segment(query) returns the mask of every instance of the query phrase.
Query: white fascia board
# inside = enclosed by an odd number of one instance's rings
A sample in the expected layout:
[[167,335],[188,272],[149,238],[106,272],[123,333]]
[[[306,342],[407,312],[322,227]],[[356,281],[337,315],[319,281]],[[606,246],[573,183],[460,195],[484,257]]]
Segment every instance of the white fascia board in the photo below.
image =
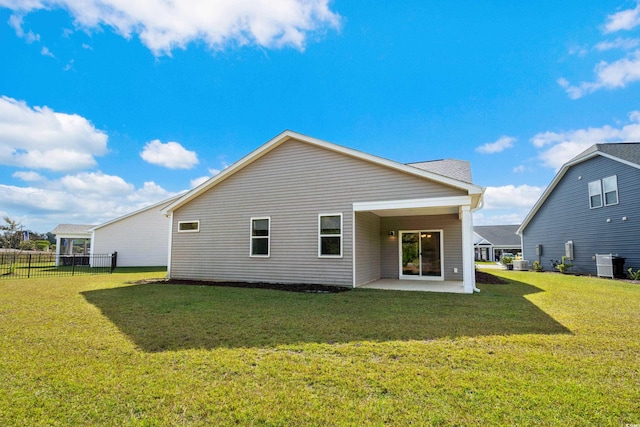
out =
[[471,205],[471,196],[455,196],[453,197],[444,197],[402,200],[397,200],[370,202],[357,202],[353,203],[353,209],[355,212],[362,211],[388,210],[399,209],[449,207]]

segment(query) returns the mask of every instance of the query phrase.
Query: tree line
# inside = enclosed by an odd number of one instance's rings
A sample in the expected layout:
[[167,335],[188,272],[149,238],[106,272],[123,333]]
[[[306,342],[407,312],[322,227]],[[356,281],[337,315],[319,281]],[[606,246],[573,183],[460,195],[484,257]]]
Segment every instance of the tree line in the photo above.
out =
[[23,225],[19,222],[14,220],[7,216],[3,218],[4,223],[0,224],[0,248],[7,249],[32,250],[45,250],[56,243],[55,237],[51,232],[43,234],[35,232],[31,230],[25,230]]

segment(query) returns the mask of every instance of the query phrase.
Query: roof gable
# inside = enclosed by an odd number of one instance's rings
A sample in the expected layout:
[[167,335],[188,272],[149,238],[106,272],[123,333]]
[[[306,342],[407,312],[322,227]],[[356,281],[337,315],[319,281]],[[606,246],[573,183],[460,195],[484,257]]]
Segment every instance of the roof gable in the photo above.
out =
[[403,164],[344,147],[331,143],[290,131],[285,131],[222,171],[199,186],[190,191],[163,209],[162,213],[169,213],[186,204],[251,164],[286,142],[292,140],[305,143],[328,150],[359,159],[415,176],[427,179],[448,186],[466,191],[470,195],[476,196],[478,205],[484,189],[476,185],[415,167]]
[[163,208],[167,207],[168,205],[176,200],[183,195],[183,194],[167,199],[163,200],[154,204],[124,215],[101,224],[95,226],[91,226],[90,231],[94,231],[112,224],[151,210],[155,208],[158,212],[158,215],[160,215]]
[[521,243],[520,238],[516,233],[520,225],[493,225],[491,226],[474,226],[474,232],[488,243],[499,246],[520,246]]
[[640,169],[640,143],[613,143],[595,144],[590,147],[563,165],[531,210],[525,218],[521,226],[518,228],[517,233],[521,235],[535,215],[570,168],[580,164],[595,157],[600,156]]

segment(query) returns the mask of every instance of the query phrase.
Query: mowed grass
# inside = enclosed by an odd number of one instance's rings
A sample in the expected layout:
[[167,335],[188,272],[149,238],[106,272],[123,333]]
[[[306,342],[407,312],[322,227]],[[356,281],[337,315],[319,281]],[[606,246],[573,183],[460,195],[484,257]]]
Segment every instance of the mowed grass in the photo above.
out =
[[114,275],[0,281],[0,426],[72,425],[77,426],[154,426],[263,425],[268,426],[369,425],[619,425],[640,424],[640,285],[560,274],[496,271],[509,285],[480,285],[481,294],[462,295],[362,290],[333,294],[299,294],[271,290],[131,283],[138,280],[164,276],[162,271],[117,270]]

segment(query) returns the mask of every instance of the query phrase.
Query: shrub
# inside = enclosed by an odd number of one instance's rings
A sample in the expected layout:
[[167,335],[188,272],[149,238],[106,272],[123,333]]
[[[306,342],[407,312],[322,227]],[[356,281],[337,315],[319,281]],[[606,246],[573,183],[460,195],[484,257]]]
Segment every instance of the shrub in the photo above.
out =
[[533,262],[532,269],[537,272],[540,272],[544,270],[544,269],[541,263],[537,260]]
[[501,258],[501,263],[504,265],[512,264],[513,260],[513,258],[509,256],[505,256]]
[[567,256],[562,256],[561,261],[555,260],[551,260],[552,266],[560,272],[564,274],[565,273],[574,265],[566,261],[568,260]]
[[634,273],[633,270],[633,268],[629,268],[628,271],[628,275],[631,280],[640,280],[640,269]]

